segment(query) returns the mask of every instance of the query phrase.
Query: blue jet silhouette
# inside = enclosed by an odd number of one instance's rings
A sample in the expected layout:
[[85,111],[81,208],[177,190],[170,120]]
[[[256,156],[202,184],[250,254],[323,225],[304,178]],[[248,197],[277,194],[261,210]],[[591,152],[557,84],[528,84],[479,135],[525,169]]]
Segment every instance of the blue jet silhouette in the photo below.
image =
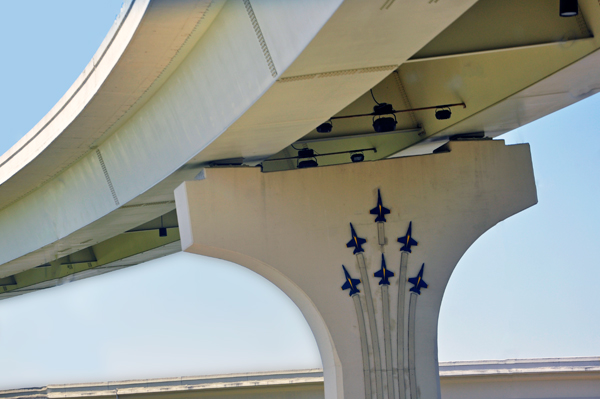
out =
[[381,279],[378,285],[390,285],[388,278],[395,276],[393,272],[387,269],[384,254],[382,254],[381,265],[381,269],[378,271],[374,273],[374,277],[382,278]]
[[379,188],[378,190],[378,197],[377,206],[371,210],[370,209],[370,214],[377,215],[375,222],[386,222],[385,215],[390,213],[390,209],[383,207]]
[[408,278],[408,282],[414,285],[410,290],[411,291],[416,293],[420,295],[421,293],[421,288],[425,289],[429,286],[428,285],[422,278],[424,269],[424,262],[417,276],[412,278]]
[[362,282],[358,279],[352,279],[349,274],[344,265],[342,265],[344,272],[346,280],[346,281],[341,288],[343,290],[350,289],[349,296],[351,296],[360,292],[360,291],[356,286]]
[[411,253],[411,246],[417,246],[418,242],[411,237],[412,231],[412,222],[410,222],[409,225],[406,235],[403,237],[398,238],[398,242],[402,244],[403,244],[402,248],[399,250],[404,251]]
[[347,244],[348,249],[349,248],[354,247],[353,255],[354,254],[358,254],[356,253],[364,252],[362,246],[366,241],[366,239],[360,238],[357,236],[352,224],[350,223],[352,238]]

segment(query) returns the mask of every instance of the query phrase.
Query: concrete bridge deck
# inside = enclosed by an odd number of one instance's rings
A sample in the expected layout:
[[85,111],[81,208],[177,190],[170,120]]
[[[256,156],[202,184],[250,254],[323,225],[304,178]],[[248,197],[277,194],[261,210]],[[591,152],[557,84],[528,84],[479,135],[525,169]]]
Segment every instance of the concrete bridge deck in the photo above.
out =
[[[558,358],[554,359],[526,359],[499,361],[440,362],[440,376],[442,391],[442,399],[527,399],[584,399],[600,399],[600,360],[596,358]],[[117,397],[135,399],[151,397],[158,399],[169,399],[193,397],[201,398],[232,397],[244,398],[248,397],[287,398],[292,391],[295,398],[323,398],[323,370],[298,370],[290,371],[168,378],[163,378],[95,383],[60,384],[37,388],[29,388],[0,391],[0,399],[47,399],[92,397],[97,398],[113,398]]]
[[[178,238],[173,189],[208,165],[262,165],[265,171],[295,168],[296,160],[263,162],[267,159],[297,156],[292,146],[309,146],[321,153],[344,152],[338,156],[320,157],[319,166],[349,162],[350,151],[375,147],[378,152],[364,151],[365,160],[429,153],[460,133],[494,137],[598,92],[600,79],[597,69],[600,6],[592,0],[579,1],[581,13],[574,18],[559,18],[554,0],[517,1],[469,0],[412,3],[388,1],[379,5],[357,1],[306,2],[128,0],[93,60],[57,105],[16,145],[0,157],[0,237],[4,243],[0,258],[0,299],[53,286],[62,281],[95,275],[176,252]],[[371,118],[337,119],[331,134],[317,134],[315,127],[332,117],[372,111],[371,88],[380,102],[385,101],[400,109],[464,102],[467,108],[453,108],[452,119],[437,121],[432,110],[397,114],[396,130],[383,134],[373,134]],[[169,230],[167,237],[155,237],[148,233],[163,226]]]
[[[593,0],[580,0],[573,16],[560,17],[556,0],[346,1],[194,0],[128,0],[102,45],[82,75],[49,113],[0,159],[0,299],[115,270],[182,250],[232,260],[268,277],[296,302],[315,334],[323,362],[326,398],[365,397],[408,399],[433,398],[440,395],[437,367],[437,318],[444,289],[459,258],[480,235],[500,221],[538,202],[528,146],[506,147],[491,139],[600,91],[600,4]],[[389,213],[388,229],[405,241],[394,261],[398,278],[390,285],[383,252],[397,242],[384,234],[385,214]],[[387,213],[380,204],[375,226],[367,210],[381,189],[386,192]],[[413,220],[422,249],[411,255]],[[352,300],[339,295],[339,278],[344,278]],[[349,237],[354,257],[342,245]],[[384,279],[370,284],[371,273]]]

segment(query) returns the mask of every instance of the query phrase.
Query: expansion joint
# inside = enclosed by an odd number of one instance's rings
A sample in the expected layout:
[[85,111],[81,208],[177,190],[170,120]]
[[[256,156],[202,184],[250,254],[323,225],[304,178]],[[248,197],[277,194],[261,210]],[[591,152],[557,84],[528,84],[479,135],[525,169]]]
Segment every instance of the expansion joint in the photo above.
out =
[[112,195],[114,201],[117,206],[119,206],[119,201],[115,190],[104,162],[100,149],[97,149],[96,152],[97,156],[103,172],[108,185]]
[[263,52],[266,61],[269,69],[273,78],[277,77],[278,74],[273,61],[267,45],[263,35],[259,24],[250,2],[250,0],[243,0],[246,9],[254,29],[261,48]]

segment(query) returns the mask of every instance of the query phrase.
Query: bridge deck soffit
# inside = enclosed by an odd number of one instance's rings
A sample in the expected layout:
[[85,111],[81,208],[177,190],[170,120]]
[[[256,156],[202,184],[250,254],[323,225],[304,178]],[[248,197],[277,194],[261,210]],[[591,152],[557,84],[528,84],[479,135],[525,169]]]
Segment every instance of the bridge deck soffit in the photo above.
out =
[[[64,130],[64,138],[84,127],[91,133],[84,143],[55,141],[37,158],[0,186],[0,236],[13,245],[0,261],[0,277],[8,277],[77,252],[112,238],[174,209],[173,191],[182,181],[193,179],[201,168],[223,159],[254,166],[269,158],[297,157],[299,147],[314,148],[318,153],[345,152],[319,161],[319,165],[349,163],[349,153],[358,149],[378,149],[364,152],[365,160],[381,159],[436,137],[481,131],[491,137],[590,95],[600,86],[600,77],[593,65],[599,41],[591,35],[600,30],[600,7],[595,1],[580,0],[581,12],[577,18],[558,18],[554,0],[504,1],[501,11],[493,0],[421,3],[386,2],[382,8],[357,0],[322,3],[281,3],[278,8],[261,1],[227,2],[184,2],[186,9],[172,10],[166,1],[154,0],[127,41],[113,71],[80,113]],[[398,110],[464,101],[466,108],[453,108],[451,120],[437,120],[433,110],[397,114],[396,130],[374,135],[371,117],[335,120],[331,134],[316,133],[315,128],[332,117],[371,112],[374,104],[370,88],[378,101],[390,103]],[[124,74],[152,41],[152,33],[142,34],[165,18],[178,27],[161,33],[174,36],[159,42],[138,83],[128,81],[118,73],[121,66]],[[87,114],[106,105],[114,94],[118,107],[99,119]],[[296,168],[296,159],[273,163],[263,171]],[[120,93],[115,87],[130,87],[129,94]],[[62,152],[53,166],[47,160]],[[0,167],[0,174],[12,175],[5,167]]]
[[222,5],[223,1],[212,2],[208,0],[177,2],[158,0],[133,0],[125,2],[121,13],[105,41],[83,73],[59,102],[24,138],[0,158],[0,209],[29,193],[58,175],[91,151],[95,149],[134,114],[165,82],[210,25]]
[[[82,249],[87,241],[100,242],[157,216],[149,212],[143,221],[137,220],[138,214],[115,224],[117,214],[128,214],[129,210],[116,211],[124,204],[137,203],[137,198],[164,180],[170,180],[168,185],[160,185],[166,192],[152,192],[157,198],[172,197],[172,189],[181,183],[168,178],[191,158],[192,169],[206,159],[218,159],[241,153],[246,157],[254,152],[262,156],[275,152],[310,130],[304,119],[279,141],[275,138],[283,135],[275,129],[261,137],[264,148],[248,135],[248,128],[254,120],[264,121],[265,111],[263,105],[275,101],[289,106],[291,100],[297,98],[296,104],[306,104],[313,94],[304,99],[298,97],[298,87],[276,84],[271,65],[280,73],[286,70],[334,13],[333,23],[340,28],[346,25],[348,15],[361,15],[370,3],[352,1],[344,4],[343,14],[334,14],[340,2],[333,1],[325,3],[281,3],[274,8],[260,2],[226,3],[208,29],[186,58],[157,92],[125,123],[91,152],[49,182],[0,212],[0,234],[10,245],[11,250],[3,254],[1,275],[10,275]],[[436,35],[471,5],[473,1],[460,1],[460,7],[435,6],[436,24],[426,24],[431,8],[416,10],[424,25],[417,40],[410,42],[411,49],[394,54],[395,66],[400,64]],[[320,89],[335,98],[342,94],[347,100],[336,102],[335,107],[341,109],[350,101],[382,79],[393,67],[371,69],[353,84],[346,74]],[[408,18],[404,8],[394,8],[386,19],[388,23],[398,26],[396,17]],[[369,47],[358,36],[353,39],[365,52]],[[266,97],[270,89],[287,97],[282,102],[278,95]],[[307,112],[315,107],[306,106],[302,118],[315,118]],[[370,24],[377,22],[377,13],[369,12]],[[331,63],[330,59],[314,59],[315,63]],[[365,58],[358,52],[353,56],[358,61]],[[296,111],[282,113],[293,118]],[[198,153],[203,154],[198,160],[192,158]],[[27,234],[32,229],[36,229],[36,235]],[[243,123],[234,124],[243,115]],[[163,202],[144,196],[152,202]],[[282,115],[280,107],[275,114]],[[229,127],[228,133],[220,134]]]
[[[450,136],[459,134],[480,132],[487,137],[493,137],[532,121],[591,95],[600,88],[600,74],[591,71],[600,42],[591,33],[600,29],[600,6],[595,2],[581,1],[582,12],[575,18],[561,18],[556,11],[556,2],[541,0],[528,2],[480,0],[435,38],[372,88],[376,101],[390,103],[398,110],[464,102],[467,108],[452,108],[452,117],[447,120],[438,120],[433,109],[395,114],[397,125],[388,137],[395,137],[383,143],[374,131],[372,117],[335,119],[370,112],[376,104],[369,90],[332,117],[332,132],[323,134],[314,129],[294,144],[273,155],[270,159],[292,158],[298,155],[297,149],[309,147],[320,154],[341,151],[349,151],[345,154],[319,157],[319,166],[349,162],[352,150],[376,148],[378,153],[364,152],[365,160],[382,159],[406,149],[420,142],[431,142],[434,136]],[[301,81],[308,86],[310,79],[321,84],[332,74],[315,74],[306,76],[281,78],[279,82]],[[296,168],[296,159],[263,163],[263,170],[269,171]],[[422,129],[417,136],[414,132],[415,128]],[[336,148],[335,139],[339,140]]]
[[109,239],[84,248],[78,251],[28,270],[0,279],[0,300],[60,285],[65,283],[106,273],[181,251],[179,231],[175,210]]

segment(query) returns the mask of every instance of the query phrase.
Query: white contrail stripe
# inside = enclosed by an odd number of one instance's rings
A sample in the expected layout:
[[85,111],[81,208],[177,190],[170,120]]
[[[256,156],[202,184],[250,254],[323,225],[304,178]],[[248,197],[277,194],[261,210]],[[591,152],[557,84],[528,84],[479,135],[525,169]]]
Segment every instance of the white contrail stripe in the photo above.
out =
[[417,300],[419,295],[411,291],[409,306],[408,329],[408,337],[409,341],[408,350],[408,360],[409,382],[411,399],[417,399],[417,389],[415,369],[415,338],[416,322],[415,317]]
[[360,298],[358,294],[354,294],[352,297],[357,315],[360,336],[361,340],[361,344],[363,365],[364,380],[365,392],[365,399],[372,399],[371,386],[371,374],[369,357],[368,352],[368,346],[366,334],[366,330],[363,310],[361,305]]
[[394,397],[393,363],[392,355],[390,315],[389,302],[389,285],[382,285],[382,305],[384,332],[385,359],[386,365],[386,374],[388,398],[389,399],[395,398]]
[[379,339],[375,315],[373,300],[370,287],[369,279],[364,258],[363,253],[356,254],[359,265],[367,306],[367,313],[369,321],[370,332],[372,344],[372,350],[374,357],[374,366],[375,370],[377,398],[379,399],[383,399],[382,368]]
[[405,331],[405,290],[407,278],[406,276],[407,272],[408,252],[402,251],[401,256],[399,275],[398,301],[397,316],[397,357],[398,377],[399,399],[406,399],[405,382],[405,369],[404,365],[405,353],[405,341],[404,337]]
[[384,224],[383,222],[379,222],[377,223],[378,233],[378,241],[380,246],[384,246],[386,243],[385,235]]

